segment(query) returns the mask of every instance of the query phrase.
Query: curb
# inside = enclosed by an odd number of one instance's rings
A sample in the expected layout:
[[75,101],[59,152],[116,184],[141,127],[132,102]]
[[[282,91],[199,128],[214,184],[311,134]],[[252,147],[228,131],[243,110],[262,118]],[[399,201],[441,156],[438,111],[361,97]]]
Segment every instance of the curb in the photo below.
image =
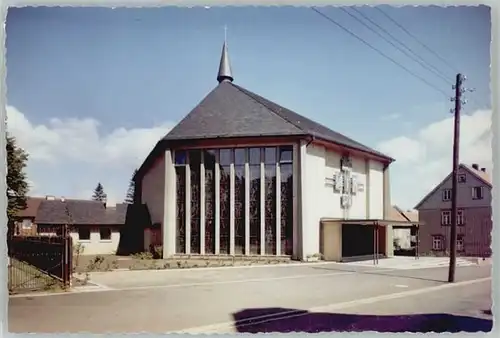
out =
[[254,268],[262,268],[285,267],[289,267],[312,266],[318,265],[337,264],[343,264],[341,263],[326,261],[318,261],[316,262],[302,262],[292,263],[270,264],[241,265],[233,266],[223,266],[205,267],[189,268],[151,269],[131,269],[125,268],[113,269],[109,271],[102,271],[88,272],[91,274],[100,274],[112,272],[142,272],[146,271],[155,272],[162,272],[185,271],[197,271],[214,270],[231,269]]

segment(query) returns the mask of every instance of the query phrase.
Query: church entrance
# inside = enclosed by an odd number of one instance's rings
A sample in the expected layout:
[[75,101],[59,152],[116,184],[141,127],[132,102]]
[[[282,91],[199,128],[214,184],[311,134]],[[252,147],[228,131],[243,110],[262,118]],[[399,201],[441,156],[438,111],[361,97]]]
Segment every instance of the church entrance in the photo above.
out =
[[343,262],[369,259],[385,255],[385,227],[368,224],[342,224],[342,260]]

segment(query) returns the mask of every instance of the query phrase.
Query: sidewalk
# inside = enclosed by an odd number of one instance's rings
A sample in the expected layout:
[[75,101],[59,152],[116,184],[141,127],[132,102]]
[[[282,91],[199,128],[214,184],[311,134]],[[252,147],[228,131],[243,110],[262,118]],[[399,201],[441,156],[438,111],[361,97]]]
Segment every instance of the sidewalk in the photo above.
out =
[[[431,268],[449,266],[449,257],[420,257],[416,259],[415,257],[400,257],[391,257],[378,260],[378,265],[374,265],[372,260],[361,261],[345,263],[341,263],[350,266],[356,266],[377,267],[387,269],[400,269],[402,270]],[[478,264],[478,259],[466,258],[457,258],[456,263],[457,266],[471,266],[480,264],[483,265],[491,261],[482,261],[482,258]]]

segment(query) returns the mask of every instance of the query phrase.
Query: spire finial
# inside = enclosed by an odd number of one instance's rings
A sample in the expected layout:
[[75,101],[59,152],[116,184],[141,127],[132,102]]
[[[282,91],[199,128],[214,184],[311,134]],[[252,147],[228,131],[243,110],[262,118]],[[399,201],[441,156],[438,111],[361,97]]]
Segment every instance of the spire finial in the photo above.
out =
[[224,42],[222,50],[222,54],[221,56],[217,80],[220,83],[224,81],[228,81],[232,82],[233,80],[231,69],[228,52],[227,45],[227,27],[225,24],[224,29]]

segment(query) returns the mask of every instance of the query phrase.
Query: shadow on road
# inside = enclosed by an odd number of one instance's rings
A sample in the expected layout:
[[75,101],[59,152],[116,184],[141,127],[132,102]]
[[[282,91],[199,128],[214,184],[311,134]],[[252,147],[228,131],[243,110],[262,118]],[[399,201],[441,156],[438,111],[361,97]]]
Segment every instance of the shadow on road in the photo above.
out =
[[492,320],[447,314],[432,314],[392,315],[386,316],[328,313],[315,313],[302,310],[279,308],[257,308],[253,309],[246,309],[233,314],[236,330],[241,333],[264,333],[277,332],[281,333],[300,332],[310,333],[344,331],[359,332],[363,331],[392,332],[412,332],[416,333],[433,332],[441,333],[446,332],[456,333],[461,332],[488,332],[492,330]]

